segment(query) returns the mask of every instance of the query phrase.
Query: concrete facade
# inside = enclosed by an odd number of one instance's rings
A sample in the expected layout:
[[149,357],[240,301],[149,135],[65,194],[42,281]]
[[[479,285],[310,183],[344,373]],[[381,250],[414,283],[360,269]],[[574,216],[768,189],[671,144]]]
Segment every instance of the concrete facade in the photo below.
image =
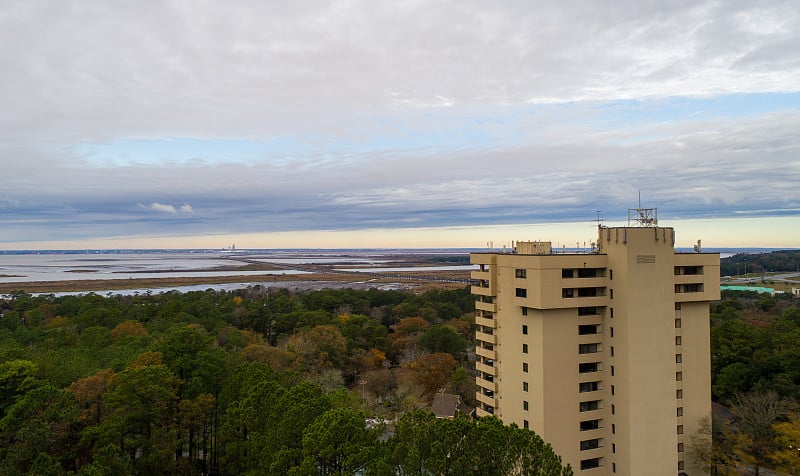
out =
[[593,252],[554,254],[548,242],[520,242],[509,252],[472,253],[471,262],[481,267],[471,275],[478,284],[471,289],[476,296],[478,416],[493,414],[504,421],[537,431],[579,475],[652,475],[701,474],[688,454],[689,436],[697,430],[701,418],[710,415],[709,301],[719,300],[719,253],[675,253],[673,228],[658,227],[598,227],[597,246]]

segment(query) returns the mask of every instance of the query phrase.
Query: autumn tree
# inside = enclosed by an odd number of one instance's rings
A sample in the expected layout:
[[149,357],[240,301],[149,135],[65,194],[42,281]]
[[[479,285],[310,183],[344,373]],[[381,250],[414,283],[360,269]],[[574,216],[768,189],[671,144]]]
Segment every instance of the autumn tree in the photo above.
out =
[[425,354],[406,366],[412,370],[413,374],[424,390],[425,394],[431,396],[440,389],[446,387],[458,365],[457,361],[449,354],[445,353]]
[[80,411],[80,419],[87,424],[92,425],[97,425],[104,419],[107,414],[107,410],[104,398],[109,389],[115,380],[116,374],[110,369],[104,369],[93,375],[78,380],[69,385],[68,390],[74,395]]
[[297,357],[297,363],[299,368],[306,371],[314,372],[327,367],[341,367],[347,353],[347,342],[337,327],[329,325],[322,325],[309,329],[302,330],[291,336],[286,344],[286,350],[294,353]]
[[800,416],[796,413],[792,413],[788,421],[779,422],[773,425],[773,429],[775,436],[775,446],[769,458],[776,464],[778,468],[785,471],[794,476],[800,475]]
[[402,354],[405,359],[412,360],[416,359],[421,353],[419,349],[420,345],[419,342],[420,338],[430,325],[426,320],[420,317],[411,317],[400,320],[393,328],[394,332],[388,336],[393,346],[398,353]]

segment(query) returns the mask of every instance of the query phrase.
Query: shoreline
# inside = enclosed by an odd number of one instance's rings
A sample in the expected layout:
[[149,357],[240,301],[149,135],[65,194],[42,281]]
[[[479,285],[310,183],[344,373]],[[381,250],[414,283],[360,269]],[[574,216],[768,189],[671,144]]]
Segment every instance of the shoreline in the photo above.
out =
[[435,288],[457,288],[467,285],[463,283],[442,282],[449,279],[464,279],[465,275],[457,273],[433,273],[439,280],[432,280],[433,276],[414,276],[418,273],[398,273],[394,276],[382,276],[366,273],[343,273],[339,272],[325,273],[319,272],[299,275],[295,274],[277,275],[273,274],[257,275],[208,276],[170,278],[91,279],[79,280],[18,282],[0,283],[0,295],[20,291],[27,293],[89,292],[102,291],[118,291],[130,289],[151,289],[199,285],[240,284],[244,287],[260,283],[288,283],[307,282],[321,284],[327,282],[340,286],[344,283],[361,284],[368,281],[377,285],[401,282],[426,289]]

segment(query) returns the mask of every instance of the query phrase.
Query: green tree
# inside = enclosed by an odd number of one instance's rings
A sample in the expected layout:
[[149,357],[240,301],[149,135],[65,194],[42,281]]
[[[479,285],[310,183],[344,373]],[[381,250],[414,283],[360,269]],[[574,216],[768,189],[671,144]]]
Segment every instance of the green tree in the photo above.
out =
[[443,352],[449,354],[459,360],[466,349],[467,342],[459,333],[449,326],[443,325],[434,325],[429,328],[420,338],[419,342],[424,349],[432,353]]
[[89,429],[84,435],[97,448],[103,447],[109,444],[119,444],[121,450],[128,453],[133,461],[135,471],[142,474],[167,474],[174,471],[177,434],[175,423],[179,398],[178,391],[181,381],[164,365],[160,363],[160,353],[145,353],[139,359],[117,375],[106,397],[106,403],[110,414],[100,426]]
[[357,471],[365,469],[369,462],[374,459],[377,445],[377,431],[365,429],[365,418],[362,413],[348,408],[340,408],[327,411],[307,427],[303,434],[303,453],[305,457],[301,465],[290,470],[289,476],[297,475],[312,474],[321,476],[353,474]]
[[[62,464],[66,470],[70,465],[71,443],[75,438],[74,434],[78,413],[76,404],[70,393],[45,384],[29,391],[12,405],[0,421],[0,474],[9,475],[27,474],[36,461],[40,468],[53,468]],[[49,457],[40,458],[42,454]]]
[[433,413],[426,410],[417,410],[404,414],[395,426],[394,433],[390,441],[390,459],[398,474],[405,476],[425,476],[429,474],[428,463],[433,457],[434,430],[436,419]]
[[92,462],[81,467],[77,474],[79,476],[129,476],[134,474],[133,466],[130,457],[122,451],[116,445],[110,444],[95,451]]
[[4,417],[7,410],[28,392],[44,384],[44,382],[38,379],[36,375],[38,368],[33,362],[25,360],[11,360],[13,361],[0,363],[0,418]]

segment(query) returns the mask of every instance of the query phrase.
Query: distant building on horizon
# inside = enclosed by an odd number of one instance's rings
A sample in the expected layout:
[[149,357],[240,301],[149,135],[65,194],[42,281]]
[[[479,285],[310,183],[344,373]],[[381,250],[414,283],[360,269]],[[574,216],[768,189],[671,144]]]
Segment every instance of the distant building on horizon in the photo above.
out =
[[481,267],[472,273],[476,301],[477,416],[494,415],[506,422],[536,431],[580,475],[704,475],[688,453],[689,437],[697,431],[701,419],[711,414],[709,302],[720,299],[719,253],[696,253],[675,253],[675,231],[652,220],[639,222],[639,226],[609,227],[598,225],[598,243],[587,253],[554,253],[549,242],[517,242],[509,252],[490,251],[471,254],[471,262]]

